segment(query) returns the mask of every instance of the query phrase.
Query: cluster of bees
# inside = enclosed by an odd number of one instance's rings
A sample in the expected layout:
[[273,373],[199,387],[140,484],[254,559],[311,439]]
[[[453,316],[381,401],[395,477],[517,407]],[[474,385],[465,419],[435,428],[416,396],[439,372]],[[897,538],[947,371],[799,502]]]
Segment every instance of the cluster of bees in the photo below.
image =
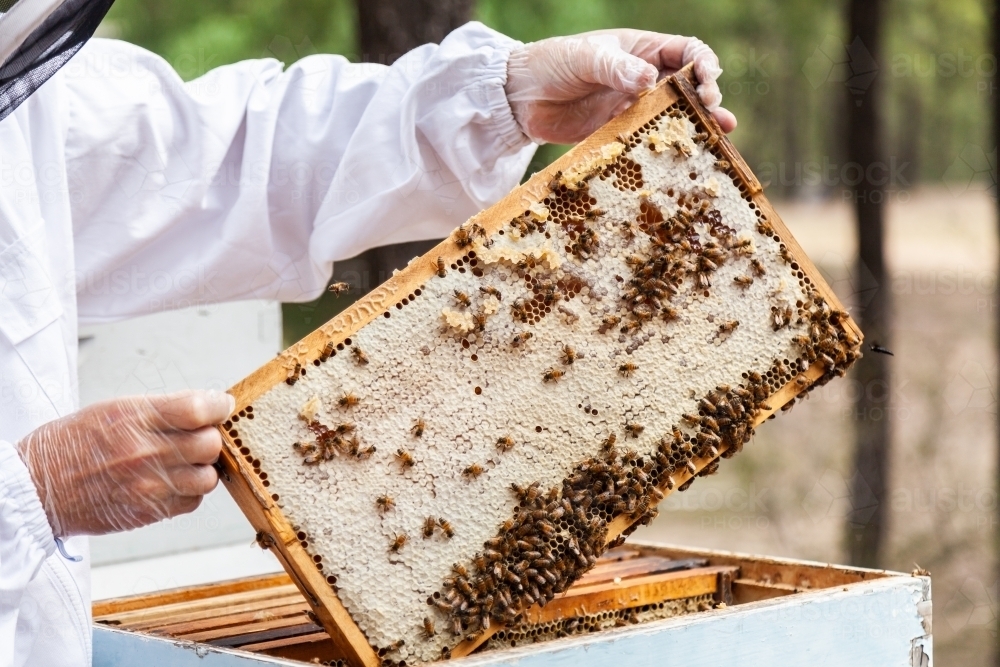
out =
[[[600,329],[602,333],[619,324],[621,333],[630,334],[639,330],[644,324],[657,318],[669,323],[679,317],[678,311],[668,303],[679,291],[685,280],[692,278],[696,289],[707,292],[712,284],[712,274],[728,260],[735,256],[752,254],[753,248],[750,239],[737,239],[736,230],[723,224],[720,212],[703,199],[697,206],[682,195],[676,213],[666,219],[651,200],[642,201],[643,221],[638,227],[648,234],[651,242],[646,255],[631,254],[625,260],[633,272],[621,297],[625,304],[626,316],[609,315],[604,318]],[[628,239],[636,237],[636,224],[628,222],[621,228]],[[752,276],[736,276],[736,283],[745,287],[753,283]],[[733,321],[720,328],[720,333],[732,332],[740,323]],[[751,266],[758,275],[763,275],[763,264],[753,259]],[[700,230],[707,230],[708,240],[704,239]]]
[[811,294],[800,310],[798,323],[808,323],[809,333],[793,337],[792,342],[801,349],[802,358],[810,363],[818,361],[823,364],[825,372],[818,382],[823,383],[833,377],[843,376],[848,368],[860,357],[860,341],[842,325],[849,317],[846,312],[831,308],[822,296],[817,294]]
[[[656,505],[666,491],[675,488],[674,474],[697,472],[693,459],[736,453],[752,435],[752,422],[760,410],[770,409],[764,402],[770,392],[763,376],[753,373],[744,384],[736,387],[720,386],[701,399],[698,414],[684,415],[686,431],[679,426],[658,442],[654,453],[644,456],[633,450],[617,447],[618,436],[611,434],[601,443],[601,455],[582,461],[559,487],[543,491],[538,481],[525,487],[511,485],[519,504],[514,514],[473,558],[470,566],[454,564],[452,576],[445,580],[440,596],[428,601],[447,617],[447,630],[457,637],[489,629],[493,623],[516,625],[520,619],[519,612],[527,606],[548,602],[594,565],[598,556],[607,548],[607,524],[617,516],[627,515],[634,520],[633,527],[646,524],[657,515]],[[642,431],[642,426],[628,423],[626,433],[634,438]]]
[[303,463],[310,466],[342,456],[361,461],[369,459],[377,451],[374,446],[363,447],[356,433],[356,426],[350,422],[342,422],[331,428],[312,418],[306,425],[315,437],[315,441],[305,442],[297,442],[293,444],[293,449],[303,457]]

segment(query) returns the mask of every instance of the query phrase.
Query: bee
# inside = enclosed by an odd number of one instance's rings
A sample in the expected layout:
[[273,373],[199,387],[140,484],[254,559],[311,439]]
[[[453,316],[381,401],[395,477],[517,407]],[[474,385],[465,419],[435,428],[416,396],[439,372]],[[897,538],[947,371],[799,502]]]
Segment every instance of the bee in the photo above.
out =
[[359,439],[355,436],[347,440],[343,443],[345,447],[346,453],[352,456],[357,457],[360,452],[360,443]]
[[444,278],[446,275],[446,266],[443,258],[439,256],[434,264],[434,267],[439,278]]
[[749,276],[736,276],[734,279],[734,283],[743,288],[747,288],[753,284],[753,278]]
[[792,310],[790,306],[778,307],[772,305],[772,328],[776,331],[790,324],[792,314]]
[[428,617],[423,618],[423,630],[425,638],[429,639],[436,634],[434,622]]
[[637,233],[637,228],[635,224],[629,221],[625,221],[620,224],[620,228],[622,232],[626,239],[630,241],[636,237]]
[[543,382],[553,382],[557,381],[565,375],[564,371],[554,368],[550,368],[543,373]]
[[302,372],[302,368],[299,363],[295,363],[294,368],[288,372],[285,382],[290,386],[294,385],[298,380]]
[[364,449],[360,449],[355,455],[355,458],[361,461],[369,459],[376,451],[375,446],[370,446]]
[[397,463],[399,463],[402,469],[406,469],[415,465],[415,461],[411,453],[401,448],[399,448],[394,456]]
[[355,431],[355,424],[349,422],[345,422],[339,424],[335,427],[334,432],[337,436],[342,436],[346,435]]
[[750,261],[751,267],[755,275],[759,277],[763,276],[767,273],[763,264],[760,260],[755,258]]
[[515,444],[514,440],[509,436],[503,436],[498,439],[496,443],[496,447],[500,452],[504,453],[511,450]]
[[624,428],[626,432],[634,438],[638,438],[638,437],[644,430],[644,426],[638,424],[632,423],[627,423]]
[[568,345],[564,345],[562,352],[561,359],[562,363],[566,365],[572,365],[578,357],[577,353],[575,349]]
[[326,362],[333,354],[335,350],[335,346],[332,342],[328,342],[324,347],[320,355],[319,360],[321,362]]
[[595,209],[590,209],[585,212],[585,219],[592,220],[604,215],[605,213],[604,211],[598,208],[593,208]]
[[392,553],[399,553],[406,544],[408,539],[406,533],[398,533],[400,534],[395,534],[393,539],[389,546],[388,551]]
[[473,240],[473,236],[464,224],[455,230],[454,237],[456,245],[460,248],[464,248],[472,244]]
[[486,471],[483,466],[477,463],[475,463],[468,466],[463,470],[462,475],[470,479],[476,479]]
[[734,331],[740,324],[738,320],[734,320],[730,321],[726,321],[721,324],[718,329],[720,334],[725,333],[730,333]]
[[338,282],[331,284],[328,288],[329,291],[338,297],[343,294],[348,292],[350,289],[350,285],[345,282]]
[[498,301],[502,301],[502,295],[500,291],[496,288],[492,286],[486,286],[478,288],[480,292],[486,295],[495,297]]
[[562,170],[557,170],[547,185],[548,189],[555,191],[560,187],[563,174]]
[[454,290],[454,298],[459,307],[464,308],[471,306],[471,300],[467,294],[458,290]]
[[797,346],[803,348],[807,347],[811,344],[811,340],[808,336],[802,335],[797,335],[792,337],[791,342]]
[[615,445],[617,438],[616,434],[611,433],[606,439],[602,441],[601,446],[604,451],[609,451],[613,449]]
[[629,321],[628,321],[621,327],[620,332],[627,335],[633,334],[641,328],[641,321],[638,319],[634,319]]
[[376,499],[375,503],[379,511],[382,513],[389,511],[395,508],[395,501],[391,496],[383,494]]
[[418,418],[415,422],[410,431],[414,437],[422,437],[426,427],[426,423],[422,418]]
[[436,520],[432,517],[428,517],[424,520],[422,532],[424,539],[427,539],[432,537],[436,528]]
[[676,140],[671,143],[671,146],[675,151],[678,157],[689,157],[692,153],[691,148],[678,140]]
[[520,346],[529,340],[533,337],[533,333],[529,332],[520,332],[513,337],[511,345],[516,348]]
[[360,365],[367,365],[369,361],[368,357],[360,347],[356,346],[352,348],[352,354],[356,362]]
[[731,168],[731,164],[726,160],[717,160],[714,165],[717,170],[723,171],[727,171]]
[[762,235],[767,236],[772,236],[774,232],[772,226],[767,221],[761,220],[757,222],[756,228],[758,232]]
[[405,643],[404,640],[400,639],[392,643],[385,648],[386,653],[394,652],[399,650]]
[[695,142],[699,143],[703,143],[708,139],[710,135],[706,132],[700,132],[695,134],[692,138]]
[[782,245],[780,249],[780,256],[782,260],[789,264],[793,264],[794,259],[786,246]]
[[637,255],[633,254],[628,256],[625,260],[626,264],[634,269],[641,266],[645,263],[645,260]]
[[516,320],[526,321],[527,317],[527,310],[523,300],[519,299],[512,304],[511,309],[512,317]]
[[338,400],[338,405],[343,408],[347,408],[357,406],[361,400],[353,393],[349,392],[341,396]]
[[631,362],[626,362],[621,364],[618,368],[618,372],[622,375],[627,378],[631,376],[638,368],[638,366]]
[[621,320],[620,316],[614,315],[607,315],[602,318],[602,327],[606,329],[607,328],[611,328],[619,324]]
[[443,518],[438,518],[438,524],[442,531],[449,540],[454,536],[454,530],[452,525],[448,521]]
[[559,301],[563,298],[563,293],[557,289],[555,285],[550,284],[545,286],[545,290],[543,296],[543,301],[546,305],[550,306]]
[[480,332],[484,331],[486,326],[487,320],[487,315],[483,312],[479,312],[473,315],[473,319],[474,331]]

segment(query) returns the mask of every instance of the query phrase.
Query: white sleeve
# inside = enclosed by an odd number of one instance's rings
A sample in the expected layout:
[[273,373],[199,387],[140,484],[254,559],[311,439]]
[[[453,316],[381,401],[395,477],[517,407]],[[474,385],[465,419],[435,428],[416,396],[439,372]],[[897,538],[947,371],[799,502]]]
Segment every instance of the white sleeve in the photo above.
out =
[[317,297],[330,277],[333,261],[350,257],[372,246],[444,236],[472,214],[497,200],[519,182],[535,148],[520,132],[504,94],[507,57],[516,42],[475,22],[452,32],[441,44],[420,46],[389,66],[351,63],[336,55],[308,56],[284,71],[275,60],[247,61],[216,69],[185,84],[163,59],[137,47],[112,40],[92,40],[59,75],[68,92],[67,179],[73,217],[79,314],[86,321],[97,321],[198,303],[250,298],[302,301]]
[[49,524],[29,473],[14,447],[9,443],[0,441],[0,667],[13,664],[14,639],[24,592],[30,581],[34,578],[45,559],[55,551],[55,544]]

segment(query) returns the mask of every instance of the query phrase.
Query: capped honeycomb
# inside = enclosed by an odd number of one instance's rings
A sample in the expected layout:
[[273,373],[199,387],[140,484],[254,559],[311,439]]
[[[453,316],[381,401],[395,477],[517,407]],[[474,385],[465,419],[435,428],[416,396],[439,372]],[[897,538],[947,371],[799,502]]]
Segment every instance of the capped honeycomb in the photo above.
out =
[[[768,205],[750,173],[694,96],[684,71],[496,206],[476,216],[380,288],[233,389],[241,408],[224,426],[228,446],[224,482],[309,598],[320,622],[355,664],[412,664],[465,654],[476,648],[608,627],[622,614],[525,630],[523,611],[564,591],[608,548],[654,517],[658,500],[717,470],[720,460],[740,452],[759,423],[812,387],[842,374],[859,355],[860,335]],[[628,613],[669,614],[677,610],[657,608]]]

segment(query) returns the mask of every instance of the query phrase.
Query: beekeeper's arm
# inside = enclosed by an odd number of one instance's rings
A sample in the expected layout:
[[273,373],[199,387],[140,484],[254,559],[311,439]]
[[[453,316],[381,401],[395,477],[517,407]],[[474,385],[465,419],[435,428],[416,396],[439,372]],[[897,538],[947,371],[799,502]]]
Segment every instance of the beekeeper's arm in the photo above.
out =
[[445,236],[464,219],[498,199],[519,181],[538,141],[578,141],[655,84],[658,73],[694,60],[703,79],[703,99],[718,105],[718,60],[699,40],[634,31],[609,31],[522,45],[474,22],[451,33],[440,45],[425,45],[406,54],[391,66],[352,64],[340,56],[310,55],[284,71],[276,60],[257,60],[221,67],[186,85],[160,57],[121,42],[94,39],[64,71],[72,120],[67,149],[76,239],[79,312],[84,320],[97,321],[198,303],[246,298],[300,301],[316,298],[329,280],[332,263],[376,245]]

